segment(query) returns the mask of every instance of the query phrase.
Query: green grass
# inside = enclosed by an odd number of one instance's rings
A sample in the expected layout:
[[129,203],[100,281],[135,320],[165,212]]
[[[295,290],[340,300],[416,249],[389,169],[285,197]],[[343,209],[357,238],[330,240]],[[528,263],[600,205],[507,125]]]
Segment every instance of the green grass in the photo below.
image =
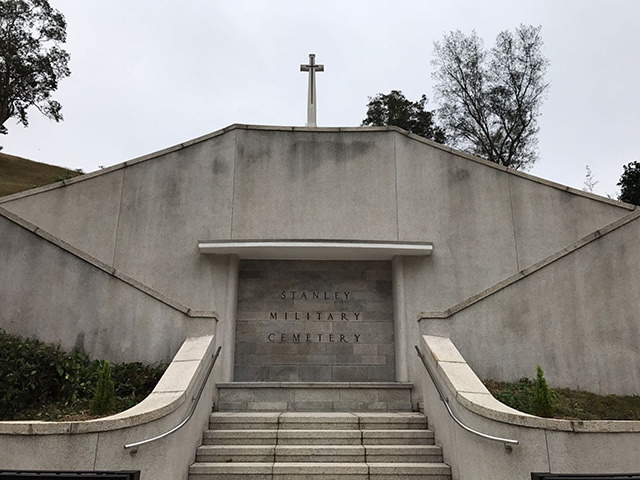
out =
[[[600,395],[588,392],[561,388],[552,389],[553,403],[552,418],[591,420],[640,420],[640,396]],[[523,377],[517,382],[511,383],[488,380],[484,382],[486,386],[496,399],[517,410],[527,413],[532,413],[530,402],[534,389],[534,381]]]
[[80,175],[82,171],[76,171],[65,168],[32,161],[19,157],[0,152],[0,196],[8,195]]
[[[90,405],[97,387],[101,362],[97,360],[92,360],[83,352],[65,352],[58,345],[9,334],[0,328],[0,403],[0,420],[59,420],[64,419],[83,420],[95,417],[90,414]],[[144,399],[153,389],[166,369],[166,364],[152,366],[139,363],[115,363],[111,367],[116,399],[114,413],[130,408]]]

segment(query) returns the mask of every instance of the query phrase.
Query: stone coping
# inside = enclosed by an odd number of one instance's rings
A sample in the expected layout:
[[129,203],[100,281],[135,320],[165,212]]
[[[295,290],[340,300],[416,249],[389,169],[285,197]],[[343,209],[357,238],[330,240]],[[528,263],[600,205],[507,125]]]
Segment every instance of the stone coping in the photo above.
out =
[[214,336],[188,337],[184,342],[151,394],[138,404],[127,410],[107,417],[85,421],[63,421],[57,422],[35,421],[0,421],[0,435],[53,435],[76,434],[103,432],[133,427],[151,422],[165,417],[183,405],[187,399],[191,399],[199,387],[202,375],[206,370],[213,354],[215,340]]
[[395,256],[426,256],[431,255],[434,245],[430,242],[370,241],[318,239],[300,240],[277,239],[273,240],[221,240],[199,241],[198,245],[200,253],[225,255],[232,254],[238,255],[240,259],[298,260],[390,260]]
[[96,268],[140,291],[166,305],[173,309],[177,310],[191,318],[212,318],[218,321],[218,314],[213,311],[202,311],[194,310],[145,285],[122,272],[102,262],[96,258],[73,246],[15,214],[1,207],[0,208],[0,216],[1,216],[38,236],[44,240],[54,245]]
[[499,422],[521,427],[580,433],[619,433],[640,432],[640,421],[616,420],[569,420],[544,418],[531,415],[521,412],[509,407],[495,399],[468,365],[451,340],[445,337],[423,335],[421,343],[424,351],[425,359],[436,372],[438,379],[446,397],[454,397],[458,404],[470,411],[482,417]]
[[570,245],[507,278],[455,305],[443,311],[423,311],[418,314],[418,322],[428,319],[446,319],[480,301],[517,282],[529,276],[564,257],[635,220],[640,216],[640,208],[628,214],[604,227],[589,234]]
[[393,388],[408,389],[413,389],[413,383],[399,382],[227,382],[223,383],[217,383],[218,388],[301,388],[336,389],[340,388],[344,389],[349,388],[389,389]]
[[132,159],[110,167],[62,181],[10,195],[0,198],[0,204],[9,201],[62,187],[83,181],[152,159],[208,140],[222,135],[230,131],[239,130],[330,133],[341,132],[394,132],[435,148],[483,165],[559,190],[629,210],[635,210],[636,206],[597,195],[557,183],[497,164],[476,156],[451,148],[407,131],[395,126],[369,127],[314,127],[272,126],[240,124],[236,123],[216,131],[143,156]]

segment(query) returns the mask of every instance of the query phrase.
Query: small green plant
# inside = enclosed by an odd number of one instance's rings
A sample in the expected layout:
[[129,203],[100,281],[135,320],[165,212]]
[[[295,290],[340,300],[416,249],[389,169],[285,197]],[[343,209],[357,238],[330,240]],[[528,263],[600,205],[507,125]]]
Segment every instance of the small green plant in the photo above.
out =
[[[553,405],[553,418],[595,420],[640,420],[640,396],[600,395],[582,390],[573,390],[565,388],[555,388],[551,390]],[[486,386],[496,399],[517,410],[527,413],[533,414],[531,407],[531,400],[534,394],[536,382],[527,378],[523,378],[516,382],[498,382],[491,380],[485,380]]]
[[83,170],[79,168],[74,170],[66,169],[66,173],[59,175],[55,176],[53,182],[57,182],[73,178],[77,176],[85,174]]
[[553,391],[548,386],[544,377],[544,373],[541,367],[538,364],[537,369],[537,376],[534,387],[533,394],[531,398],[531,412],[535,415],[543,417],[553,417]]
[[517,382],[511,383],[504,383],[489,381],[487,383],[488,388],[497,400],[517,410],[524,412],[529,412],[530,406],[530,401],[532,394],[534,383],[531,379],[524,377]]
[[111,374],[111,369],[108,361],[104,361],[100,370],[96,389],[90,408],[91,413],[95,415],[103,415],[111,413],[115,410],[115,392],[114,383]]

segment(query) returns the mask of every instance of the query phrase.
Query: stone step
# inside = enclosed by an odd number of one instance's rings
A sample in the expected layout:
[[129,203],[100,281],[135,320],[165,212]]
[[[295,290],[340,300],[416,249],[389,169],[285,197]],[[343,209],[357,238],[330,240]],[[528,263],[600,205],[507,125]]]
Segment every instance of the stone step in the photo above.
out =
[[353,413],[331,412],[286,412],[282,413],[274,412],[253,412],[249,413],[239,412],[213,412],[210,417],[209,426],[211,430],[347,430],[418,430],[427,428],[427,419],[423,414],[411,412],[382,413],[364,412]]
[[255,463],[224,463],[202,462],[197,462],[189,467],[189,480],[273,480],[273,462]]
[[427,418],[424,414],[411,412],[399,412],[395,413],[358,413],[359,421],[359,428],[362,430],[403,430],[407,429],[412,430],[423,429],[427,429],[428,425]]
[[432,445],[434,441],[434,433],[430,430],[366,430],[362,431],[358,430],[258,430],[243,429],[245,430],[205,430],[203,437],[203,445],[339,445]]
[[414,412],[324,412],[214,412],[210,417],[210,429],[204,432],[202,445],[196,450],[196,462],[189,469],[189,480],[425,480],[451,480],[450,468],[442,462],[441,448],[434,445],[433,432],[427,429],[427,419],[423,414]]
[[441,448],[434,445],[369,445],[365,447],[365,462],[370,464],[379,463],[401,463],[405,464],[412,463],[440,463],[443,461]]
[[203,435],[203,445],[275,445],[277,441],[278,430],[274,429],[265,430],[253,429],[231,430],[206,430]]
[[197,448],[196,455],[196,462],[225,463],[230,463],[275,462],[275,446],[271,445],[204,445]]
[[434,435],[433,431],[425,429],[413,430],[405,429],[401,430],[387,429],[382,430],[362,430],[362,445],[434,445]]
[[359,417],[352,413],[348,413],[336,412],[332,413],[320,412],[309,412],[305,413],[295,412],[288,412],[280,415],[278,428],[284,430],[359,430]]
[[210,430],[278,430],[278,419],[280,414],[276,412],[261,413],[257,412],[250,413],[236,412],[215,412],[210,415],[209,426]]
[[197,449],[196,461],[220,463],[227,462],[239,463],[272,461],[279,462],[311,462],[352,463],[356,462],[375,463],[436,463],[442,461],[441,449],[437,446],[397,445],[374,445],[370,446],[356,445],[280,445],[276,446],[260,445],[203,445]]
[[382,463],[378,464],[356,463],[320,463],[290,462],[234,463],[197,462],[189,468],[189,480],[337,480],[451,480],[450,468],[446,464],[440,463]]
[[360,445],[349,445],[335,446],[331,445],[315,446],[243,446],[237,447],[208,445],[197,448],[196,461],[201,462],[244,462],[255,461],[259,462],[271,460],[277,462],[321,462],[344,463],[365,462],[365,448]]
[[276,411],[324,411],[329,412],[374,411],[382,412],[391,411],[414,411],[411,396],[412,383],[386,382],[231,382],[217,384],[218,394],[217,411],[263,412]]
[[362,445],[362,433],[358,430],[314,430],[299,429],[295,430],[278,430],[277,441],[278,445]]
[[443,463],[379,463],[368,464],[369,470],[369,480],[451,480],[451,470],[449,466]]

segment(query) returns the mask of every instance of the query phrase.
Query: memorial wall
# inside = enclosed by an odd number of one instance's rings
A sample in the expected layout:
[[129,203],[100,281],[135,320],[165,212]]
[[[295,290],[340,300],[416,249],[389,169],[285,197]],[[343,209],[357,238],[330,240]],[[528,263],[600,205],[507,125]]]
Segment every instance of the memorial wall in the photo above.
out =
[[241,262],[239,277],[235,369],[235,381],[395,381],[393,329],[393,312],[390,262],[376,261],[274,261],[246,260]]

